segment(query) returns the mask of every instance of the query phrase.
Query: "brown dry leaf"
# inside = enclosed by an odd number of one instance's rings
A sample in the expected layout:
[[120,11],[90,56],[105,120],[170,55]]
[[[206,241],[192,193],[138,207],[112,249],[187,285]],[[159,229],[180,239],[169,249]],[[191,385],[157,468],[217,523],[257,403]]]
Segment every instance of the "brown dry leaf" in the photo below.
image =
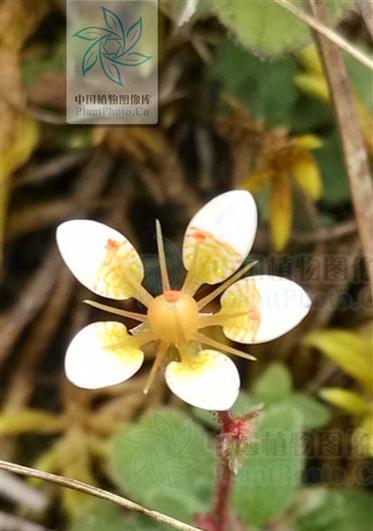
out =
[[292,137],[288,135],[288,131],[283,128],[274,128],[263,134],[256,164],[256,169],[246,177],[241,186],[253,192],[259,191],[268,185],[271,189],[270,194],[270,220],[272,239],[276,250],[281,250],[286,244],[290,236],[292,216],[292,199],[291,186],[292,178],[314,201],[320,198],[322,191],[322,181],[319,169],[310,151],[321,147],[321,142],[319,138],[311,134]]
[[167,148],[167,146],[161,130],[153,127],[135,126],[123,126],[119,127],[96,127],[93,133],[93,140],[95,144],[106,144],[110,150],[116,153],[124,152],[139,162],[145,162],[151,159],[158,158],[162,156]]
[[243,183],[243,187],[250,191],[255,192],[262,190],[263,188],[271,183],[272,176],[272,172],[269,170],[265,170],[252,173],[245,179]]
[[38,107],[56,110],[57,111],[64,111],[66,107],[66,81],[64,73],[48,72],[44,72],[33,81],[28,89],[28,98],[31,103]]

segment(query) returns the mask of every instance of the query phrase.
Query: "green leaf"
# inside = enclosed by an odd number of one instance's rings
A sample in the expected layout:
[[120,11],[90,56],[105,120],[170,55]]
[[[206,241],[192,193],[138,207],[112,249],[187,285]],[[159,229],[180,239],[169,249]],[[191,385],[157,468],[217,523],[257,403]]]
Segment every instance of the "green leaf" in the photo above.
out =
[[336,491],[329,491],[319,506],[313,510],[301,515],[298,519],[297,531],[367,531],[371,530],[372,507],[373,499],[372,494],[362,490],[356,489],[347,489]]
[[289,115],[297,97],[297,90],[293,81],[297,68],[295,60],[291,57],[264,61],[256,57],[236,43],[232,39],[226,38],[219,47],[215,60],[210,69],[210,77],[220,82],[224,90],[235,96],[248,107],[250,115],[254,118],[263,119],[269,126],[286,125],[289,120]]
[[188,521],[195,512],[206,511],[211,494],[213,478],[213,457],[209,440],[203,429],[188,416],[178,411],[166,408],[162,408],[144,415],[139,422],[128,425],[114,438],[110,467],[111,474],[114,480],[130,498],[172,516]]
[[321,131],[329,130],[334,123],[334,120],[330,106],[319,100],[306,94],[299,93],[296,103],[292,110],[291,114],[289,118],[288,125],[294,135],[309,133],[311,131]]
[[301,416],[295,408],[280,405],[272,407],[269,411],[263,412],[257,420],[255,434],[255,441],[247,447],[246,454],[234,488],[234,507],[240,517],[249,524],[260,526],[284,511],[298,486],[300,485],[303,465],[302,438],[301,430],[302,422]]
[[78,517],[74,518],[69,527],[69,531],[151,531],[169,531],[169,526],[157,523],[152,519],[143,515],[131,514],[127,515],[117,506],[111,503],[100,500],[89,503],[84,511],[80,513]]
[[329,491],[321,487],[304,489],[301,496],[299,511],[300,513],[297,520],[297,531],[322,531],[341,530],[339,525],[343,524],[343,511],[342,497],[340,493],[336,491]]
[[271,364],[257,380],[253,386],[252,391],[256,402],[263,402],[268,405],[275,403],[285,398],[290,394],[292,389],[291,377],[287,368],[283,364],[275,362]]
[[[307,25],[299,20],[282,7],[278,5],[273,1],[252,0],[244,2],[240,0],[215,0],[214,4],[216,13],[220,19],[239,39],[243,45],[261,54],[268,55],[275,55],[301,48],[311,40],[311,35]],[[351,0],[325,0],[329,10],[330,20],[334,21],[347,5],[352,4]],[[292,0],[292,4],[299,9],[304,10],[304,0]]]
[[269,186],[264,189],[257,192],[253,192],[254,197],[260,214],[260,218],[264,222],[268,223],[270,216],[269,204],[270,190]]
[[342,150],[337,131],[334,131],[329,137],[323,138],[323,147],[315,152],[314,155],[319,166],[321,174],[323,178],[323,199],[332,206],[351,201],[350,188],[348,178],[344,167]]
[[61,73],[65,72],[66,53],[65,34],[58,39],[57,45],[51,46],[50,52],[47,57],[41,59],[31,58],[26,59],[22,64],[22,79],[25,84],[29,85],[36,79],[46,72]]
[[[353,58],[349,54],[345,53],[344,58],[351,83],[355,91],[362,103],[366,106],[369,111],[373,111],[373,94],[372,89],[373,79],[373,75],[371,71]],[[370,52],[363,50],[368,56]]]
[[325,400],[331,404],[342,409],[347,412],[353,415],[360,416],[369,413],[370,405],[368,399],[364,399],[363,395],[350,390],[337,387],[331,387],[329,388],[325,388],[320,391],[320,396]]
[[330,412],[328,408],[315,399],[303,393],[294,393],[283,400],[280,405],[291,407],[295,407],[302,415],[302,426],[303,430],[309,430],[323,427],[330,421]]
[[339,329],[328,329],[330,330],[316,331],[309,334],[304,341],[305,345],[312,346],[319,349],[328,357],[340,366],[345,372],[354,377],[369,389],[371,389],[373,384],[372,365],[372,356],[369,342],[360,337],[356,332]]
[[373,499],[373,496],[371,492],[355,489],[348,489],[341,492],[345,515],[344,523],[345,523],[344,531],[351,531],[352,529],[355,531],[371,531]]
[[101,501],[91,501],[87,506],[72,522],[69,527],[69,531],[101,531],[105,528],[105,531],[123,531],[125,522],[123,514],[118,507],[109,502]]

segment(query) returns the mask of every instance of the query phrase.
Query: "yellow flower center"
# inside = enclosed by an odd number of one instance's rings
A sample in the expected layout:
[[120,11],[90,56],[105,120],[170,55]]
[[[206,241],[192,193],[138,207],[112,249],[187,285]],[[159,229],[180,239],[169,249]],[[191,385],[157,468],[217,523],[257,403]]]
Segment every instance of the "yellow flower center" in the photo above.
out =
[[189,340],[197,332],[199,318],[198,313],[198,307],[196,302],[192,296],[175,290],[167,290],[152,300],[149,305],[147,314],[149,327],[153,335],[163,341],[176,344],[183,343]]

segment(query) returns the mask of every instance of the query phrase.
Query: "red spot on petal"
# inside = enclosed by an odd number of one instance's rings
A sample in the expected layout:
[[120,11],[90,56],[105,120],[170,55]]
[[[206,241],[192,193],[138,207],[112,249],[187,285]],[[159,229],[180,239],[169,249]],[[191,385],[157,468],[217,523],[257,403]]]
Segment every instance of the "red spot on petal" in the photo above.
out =
[[170,303],[178,301],[180,297],[180,293],[179,290],[166,290],[163,294],[164,297],[166,301]]
[[198,230],[194,232],[193,237],[198,240],[205,240],[206,238],[206,234],[204,232],[200,231],[199,232]]
[[248,317],[253,320],[258,320],[260,318],[260,314],[259,314],[258,310],[253,309],[248,312]]
[[105,247],[108,251],[112,251],[117,249],[120,245],[120,242],[117,241],[112,239],[108,239]]

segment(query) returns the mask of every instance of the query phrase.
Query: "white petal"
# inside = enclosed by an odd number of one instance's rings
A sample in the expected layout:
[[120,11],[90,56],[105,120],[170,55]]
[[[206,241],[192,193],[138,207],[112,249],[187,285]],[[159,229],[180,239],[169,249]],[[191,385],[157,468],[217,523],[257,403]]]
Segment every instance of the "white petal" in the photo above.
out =
[[65,369],[68,379],[77,386],[88,389],[94,389],[118,384],[130,378],[140,369],[144,359],[144,355],[142,351],[132,346],[130,342],[131,338],[127,333],[126,327],[118,322],[95,322],[85,327],[74,337],[67,350],[65,361]]
[[233,284],[224,294],[221,299],[222,313],[228,312],[247,311],[249,315],[231,319],[223,328],[224,334],[230,339],[244,343],[260,343],[273,340],[285,334],[298,325],[310,311],[311,301],[303,289],[296,283],[287,279],[275,276],[263,275],[245,278]]
[[97,294],[114,299],[124,299],[134,296],[136,290],[133,285],[137,286],[142,282],[144,275],[143,265],[138,254],[130,242],[119,232],[101,223],[90,220],[73,220],[62,223],[58,228],[56,235],[59,250],[66,264],[79,281],[86,287]]
[[[255,202],[252,196],[249,192],[241,190],[234,190],[217,196],[200,209],[192,219],[186,230],[183,247],[183,260],[186,270],[195,269],[194,275],[199,282],[213,284],[224,280],[238,269],[248,254],[253,244],[257,227],[257,210]],[[198,245],[198,253],[195,252]],[[195,256],[198,256],[197,264]]]
[[200,352],[192,365],[187,364],[180,362],[172,362],[167,366],[165,375],[167,384],[173,393],[186,402],[192,405],[203,409],[220,411],[229,409],[235,401],[239,393],[240,380],[238,371],[232,360],[223,354],[212,350],[205,350]]

